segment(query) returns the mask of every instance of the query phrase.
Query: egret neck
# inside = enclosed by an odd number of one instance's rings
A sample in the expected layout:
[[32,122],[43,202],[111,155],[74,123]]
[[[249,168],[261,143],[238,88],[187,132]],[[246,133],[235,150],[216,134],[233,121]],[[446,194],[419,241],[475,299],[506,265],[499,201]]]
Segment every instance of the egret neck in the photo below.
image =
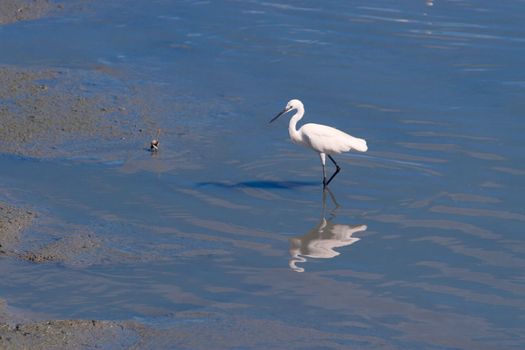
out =
[[302,119],[302,118],[304,114],[304,108],[302,105],[298,105],[300,106],[297,106],[297,111],[291,118],[289,124],[289,133],[290,137],[294,143],[301,144],[302,144],[302,138],[299,132],[296,128],[297,122]]

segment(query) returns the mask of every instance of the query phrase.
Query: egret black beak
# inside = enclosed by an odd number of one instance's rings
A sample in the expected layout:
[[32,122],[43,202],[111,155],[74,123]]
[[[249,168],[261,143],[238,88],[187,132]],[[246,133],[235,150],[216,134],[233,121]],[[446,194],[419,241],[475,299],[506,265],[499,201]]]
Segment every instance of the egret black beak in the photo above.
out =
[[286,108],[284,109],[271,120],[270,121],[269,123],[272,123],[273,122],[281,116],[286,113],[292,109],[292,107],[288,108]]

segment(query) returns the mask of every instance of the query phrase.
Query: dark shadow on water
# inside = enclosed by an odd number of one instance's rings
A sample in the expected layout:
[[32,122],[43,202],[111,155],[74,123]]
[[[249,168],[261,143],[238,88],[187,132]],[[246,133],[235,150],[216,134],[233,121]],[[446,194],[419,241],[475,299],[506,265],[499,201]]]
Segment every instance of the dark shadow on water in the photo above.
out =
[[287,189],[289,190],[304,187],[322,186],[319,182],[309,181],[247,181],[243,182],[232,183],[224,182],[203,182],[197,183],[198,187],[210,186],[224,188],[245,188],[268,189]]

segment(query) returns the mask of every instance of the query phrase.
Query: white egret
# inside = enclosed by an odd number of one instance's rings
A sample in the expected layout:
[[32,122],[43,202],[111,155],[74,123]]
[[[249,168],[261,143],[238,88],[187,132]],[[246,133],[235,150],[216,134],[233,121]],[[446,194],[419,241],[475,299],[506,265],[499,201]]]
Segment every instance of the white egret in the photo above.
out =
[[[297,111],[291,118],[289,124],[289,133],[290,137],[293,142],[310,148],[319,153],[323,170],[323,187],[325,188],[333,179],[338,174],[341,169],[331,155],[349,151],[353,149],[364,153],[368,150],[366,140],[354,137],[346,133],[332,127],[318,124],[309,123],[304,125],[297,131],[296,126],[297,122],[302,119],[304,112],[304,107],[301,101],[297,99],[292,99],[287,104],[285,108],[270,121],[270,123],[274,121],[286,113],[294,109]],[[336,170],[330,178],[326,181],[326,169],[325,171],[326,155],[334,163]]]

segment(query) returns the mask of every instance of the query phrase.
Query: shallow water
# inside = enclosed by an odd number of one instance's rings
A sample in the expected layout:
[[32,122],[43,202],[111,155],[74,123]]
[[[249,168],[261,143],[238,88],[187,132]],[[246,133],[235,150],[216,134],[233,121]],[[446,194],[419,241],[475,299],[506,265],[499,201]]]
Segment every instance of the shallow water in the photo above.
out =
[[[524,187],[523,114],[525,31],[522,20],[525,2],[456,1],[300,2],[230,1],[133,1],[94,2],[87,12],[0,27],[0,63],[28,66],[55,66],[86,70],[103,65],[115,70],[124,81],[143,84],[152,90],[152,117],[166,132],[161,151],[155,158],[140,148],[113,162],[104,162],[105,155],[89,155],[99,161],[86,163],[82,159],[36,160],[5,155],[0,157],[0,184],[17,203],[29,204],[53,219],[38,218],[42,228],[70,233],[64,223],[98,234],[113,251],[111,259],[94,260],[87,264],[33,264],[4,257],[0,262],[0,294],[11,305],[60,318],[134,319],[160,327],[174,325],[186,328],[209,322],[208,337],[222,346],[217,336],[244,338],[241,348],[296,347],[418,349],[517,349],[525,347],[525,256],[523,194]],[[369,152],[336,157],[343,169],[330,187],[337,204],[328,194],[324,211],[318,156],[287,141],[286,121],[266,124],[292,98],[302,98],[306,108],[305,120],[329,124],[368,140]],[[184,311],[212,312],[215,318],[187,319],[176,315]],[[276,331],[265,343],[254,335],[262,325]],[[26,234],[37,242],[41,233],[34,229]],[[173,101],[183,101],[185,109],[172,110]],[[281,334],[279,328],[298,334]]]

